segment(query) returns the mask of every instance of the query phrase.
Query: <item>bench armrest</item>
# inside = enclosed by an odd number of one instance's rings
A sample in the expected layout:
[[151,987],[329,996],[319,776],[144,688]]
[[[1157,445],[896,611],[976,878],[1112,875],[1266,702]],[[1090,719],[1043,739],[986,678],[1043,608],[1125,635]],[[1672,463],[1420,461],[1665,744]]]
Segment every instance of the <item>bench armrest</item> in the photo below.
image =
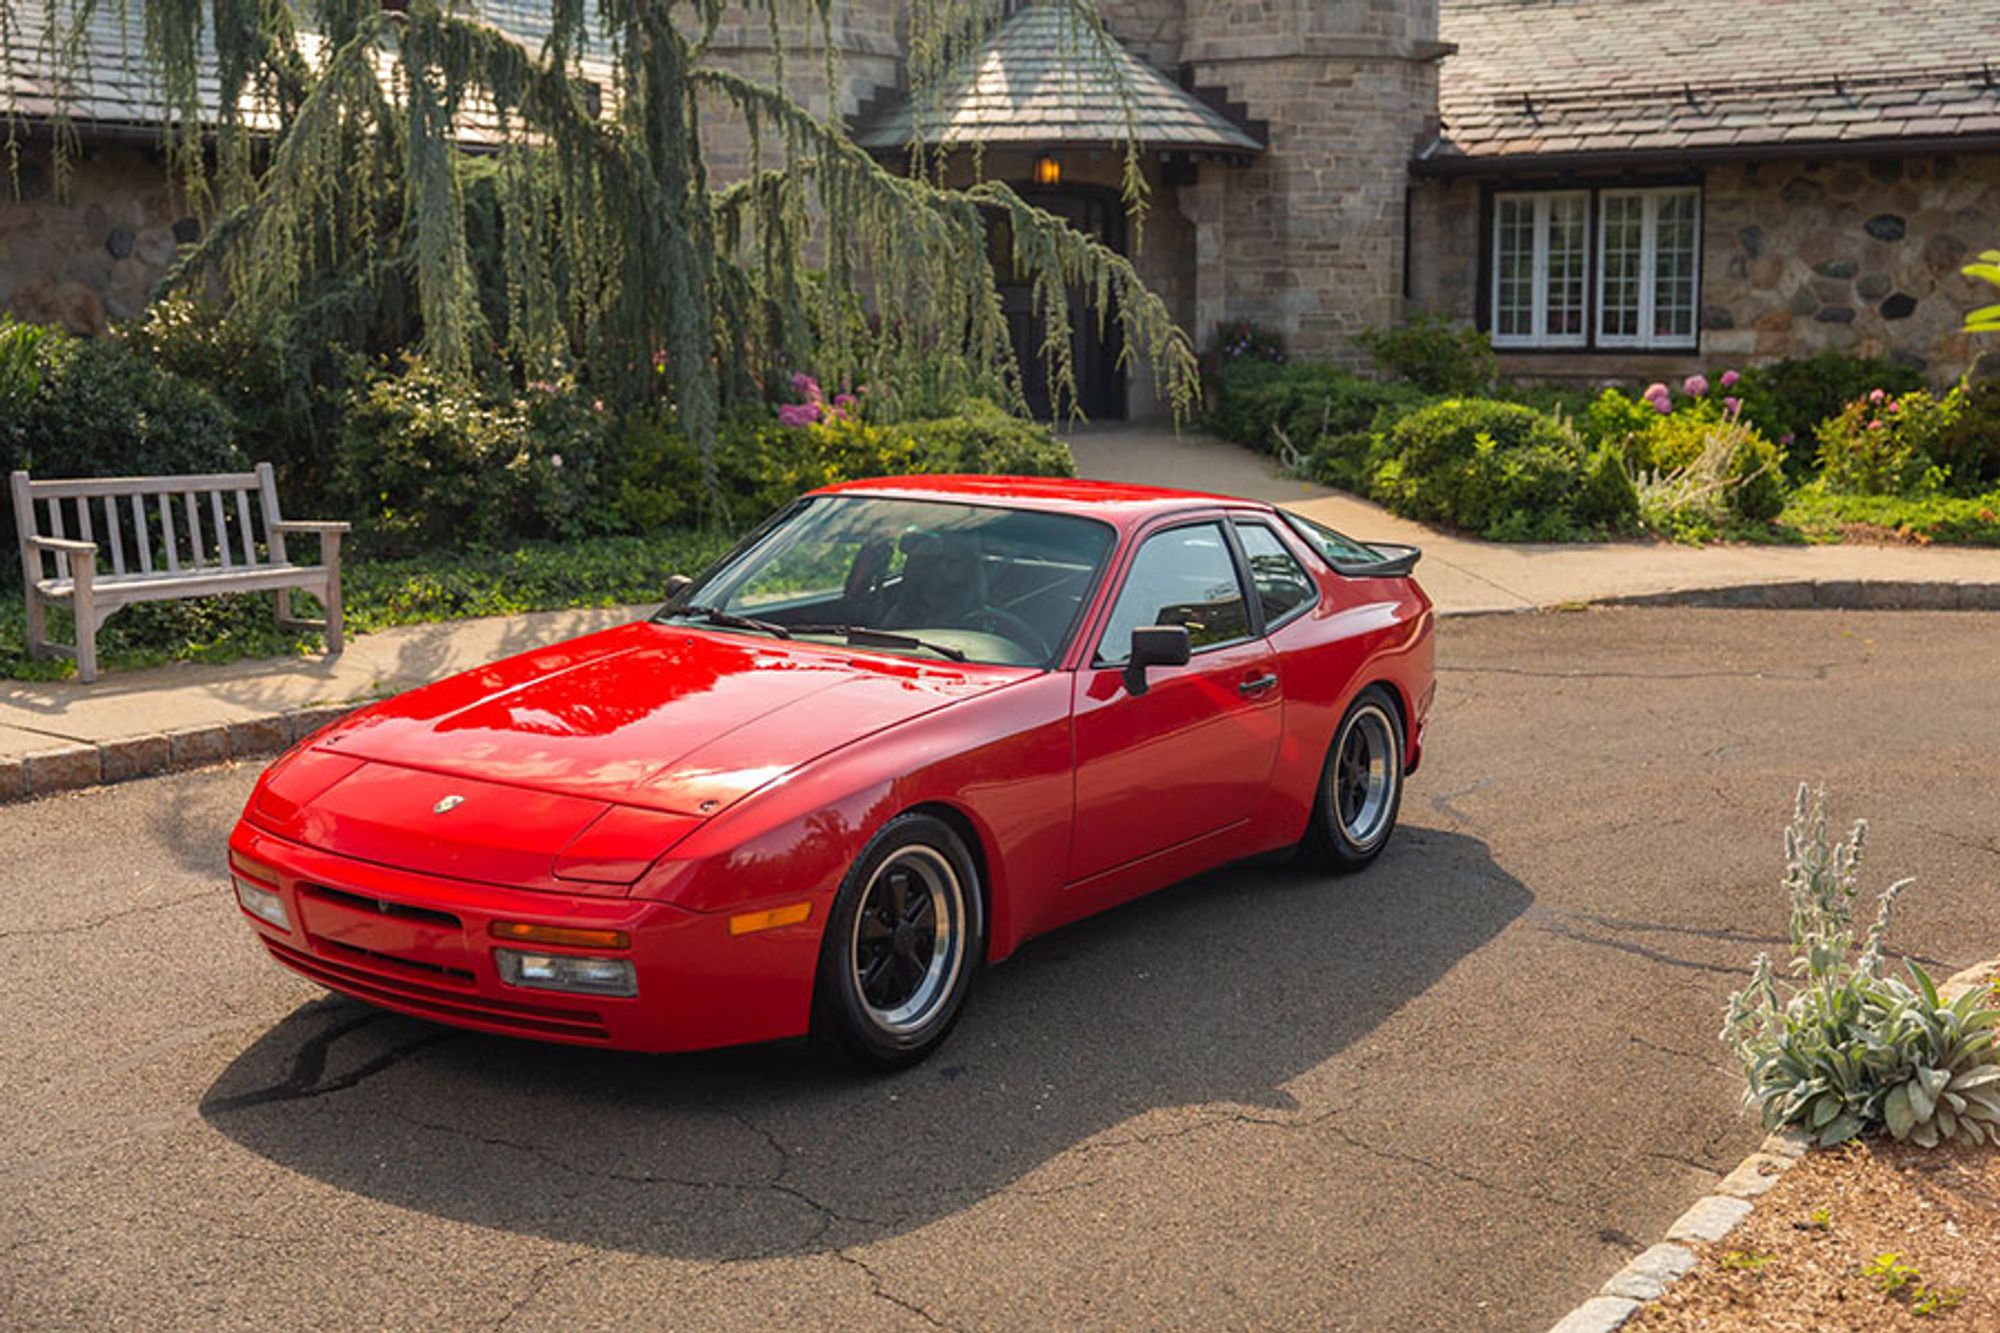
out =
[[337,534],[346,533],[351,530],[351,523],[344,521],[324,521],[282,520],[270,526],[275,531],[287,533],[320,534]]
[[81,556],[94,556],[98,547],[93,542],[28,535],[24,538],[24,542],[30,549]]

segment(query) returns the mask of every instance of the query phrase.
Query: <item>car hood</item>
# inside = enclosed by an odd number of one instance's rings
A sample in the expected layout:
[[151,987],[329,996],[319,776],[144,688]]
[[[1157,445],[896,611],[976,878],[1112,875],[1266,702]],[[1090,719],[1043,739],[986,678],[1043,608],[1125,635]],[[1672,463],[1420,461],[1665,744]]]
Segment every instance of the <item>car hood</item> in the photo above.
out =
[[813,759],[863,736],[1033,674],[1020,668],[955,666],[819,644],[800,644],[642,621],[515,657],[438,682],[367,710],[318,742],[318,748],[354,758],[581,800],[695,817],[711,816]]

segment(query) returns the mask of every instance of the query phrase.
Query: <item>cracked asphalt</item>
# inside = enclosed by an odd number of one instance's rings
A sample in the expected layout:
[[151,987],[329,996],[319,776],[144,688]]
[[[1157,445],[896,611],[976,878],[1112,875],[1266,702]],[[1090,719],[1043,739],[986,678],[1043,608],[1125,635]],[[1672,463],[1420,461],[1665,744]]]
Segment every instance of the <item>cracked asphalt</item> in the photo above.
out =
[[1779,834],[1799,779],[1825,781],[1841,817],[1870,816],[1870,883],[1913,874],[1891,942],[1948,970],[2000,950],[1999,618],[1976,614],[1618,610],[1445,622],[1437,719],[1395,843],[1367,875],[1326,881],[1271,864],[1228,868],[1034,943],[983,982],[951,1045],[927,1066],[884,1080],[839,1071],[786,1047],[652,1060],[464,1035],[329,997],[265,960],[241,923],[221,875],[223,838],[254,773],[222,768],[0,808],[0,1003],[8,1056],[0,1089],[0,1325],[16,1329],[1110,1327],[1542,1330],[1645,1244],[1758,1140],[1716,1036],[1722,1003],[1757,950],[1782,947]]

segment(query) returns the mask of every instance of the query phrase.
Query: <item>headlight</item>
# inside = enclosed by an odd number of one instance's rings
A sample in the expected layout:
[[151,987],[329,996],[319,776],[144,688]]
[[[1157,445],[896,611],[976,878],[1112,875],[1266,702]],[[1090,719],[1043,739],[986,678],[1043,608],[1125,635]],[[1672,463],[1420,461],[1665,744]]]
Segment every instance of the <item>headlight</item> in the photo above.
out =
[[238,903],[250,914],[283,931],[290,932],[291,928],[286,908],[279,893],[255,884],[239,876],[232,876]]
[[508,949],[495,949],[494,956],[501,981],[513,986],[563,992],[622,997],[637,996],[636,970],[630,960],[587,956],[532,953]]

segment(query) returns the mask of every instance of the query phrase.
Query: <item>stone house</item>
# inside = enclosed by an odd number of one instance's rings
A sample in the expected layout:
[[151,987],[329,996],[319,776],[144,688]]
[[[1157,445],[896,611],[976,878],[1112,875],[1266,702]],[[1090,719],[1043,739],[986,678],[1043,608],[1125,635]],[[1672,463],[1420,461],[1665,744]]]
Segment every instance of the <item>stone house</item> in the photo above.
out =
[[[820,60],[793,58],[787,76],[811,105],[840,113],[864,148],[899,163],[914,132],[1120,248],[1198,340],[1224,320],[1247,319],[1280,331],[1296,354],[1359,363],[1352,335],[1428,311],[1489,330],[1508,374],[1553,379],[1654,379],[1837,348],[1902,357],[1940,379],[1962,372],[1974,349],[1957,324],[1983,291],[1956,272],[1969,255],[2000,241],[2000,5],[1981,0],[1434,0],[1098,0],[1124,70],[1078,60],[1076,35],[1051,11],[1021,2],[968,65],[913,107],[905,92],[903,0],[835,0],[830,26],[841,82],[828,88]],[[32,138],[19,200],[0,204],[0,300],[24,315],[94,328],[135,313],[175,247],[201,225],[176,208],[153,147],[157,120],[128,29],[94,33],[88,85],[71,102],[87,151],[61,201]],[[1096,416],[1153,415],[1158,399],[1143,373],[1122,372],[1114,335],[1078,329],[1087,408]],[[0,65],[3,92],[30,123],[50,109],[50,79],[23,39]],[[720,27],[708,55],[755,74],[772,67],[762,19]],[[1136,129],[1150,198],[1140,227],[1132,227],[1118,195],[1125,141]],[[479,9],[532,44],[547,0],[484,0]],[[719,114],[710,130],[718,175],[747,167],[747,141]],[[1023,345],[1038,343],[1023,293],[1004,290]]]

